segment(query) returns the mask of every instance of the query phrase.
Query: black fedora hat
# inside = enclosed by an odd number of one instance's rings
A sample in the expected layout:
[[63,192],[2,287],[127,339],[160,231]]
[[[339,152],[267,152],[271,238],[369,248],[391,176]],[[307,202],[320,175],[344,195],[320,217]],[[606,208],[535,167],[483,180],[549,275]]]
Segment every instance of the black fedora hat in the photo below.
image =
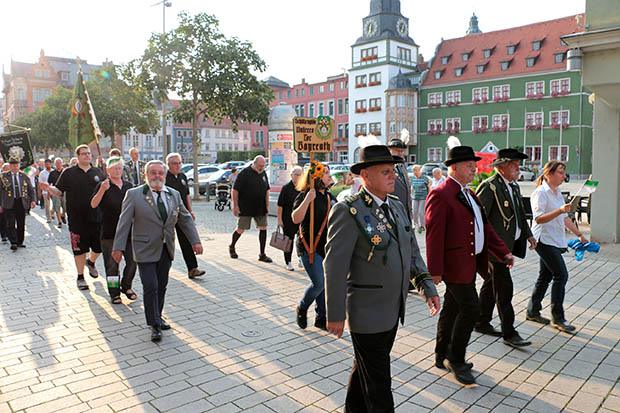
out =
[[444,163],[447,167],[455,163],[469,161],[478,161],[482,159],[482,158],[475,155],[473,148],[466,146],[457,146],[450,149],[448,155],[448,159]]
[[350,169],[352,173],[358,175],[361,170],[374,165],[402,163],[402,159],[391,155],[387,146],[383,145],[371,145],[361,149],[360,158],[360,162],[352,165]]
[[392,138],[389,142],[387,146],[389,147],[387,148],[392,148],[407,149],[407,146],[401,139],[397,138]]
[[496,166],[501,164],[507,162],[515,160],[521,160],[528,159],[528,156],[524,153],[520,152],[513,148],[506,148],[498,150],[497,158],[491,163],[491,166]]

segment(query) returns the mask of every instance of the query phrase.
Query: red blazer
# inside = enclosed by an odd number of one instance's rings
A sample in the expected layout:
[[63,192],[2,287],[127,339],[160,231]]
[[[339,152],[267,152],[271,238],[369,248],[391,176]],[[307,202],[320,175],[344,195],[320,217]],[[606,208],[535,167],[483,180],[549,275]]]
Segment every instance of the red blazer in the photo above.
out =
[[469,191],[481,210],[484,224],[485,243],[482,252],[476,256],[475,251],[475,215],[467,202],[459,184],[449,177],[446,181],[431,191],[427,199],[425,212],[426,222],[426,242],[427,264],[430,273],[434,276],[441,276],[445,282],[461,284],[468,284],[475,281],[476,272],[486,279],[488,275],[489,252],[502,262],[504,256],[510,253],[508,249],[487,220],[482,206],[474,193]]

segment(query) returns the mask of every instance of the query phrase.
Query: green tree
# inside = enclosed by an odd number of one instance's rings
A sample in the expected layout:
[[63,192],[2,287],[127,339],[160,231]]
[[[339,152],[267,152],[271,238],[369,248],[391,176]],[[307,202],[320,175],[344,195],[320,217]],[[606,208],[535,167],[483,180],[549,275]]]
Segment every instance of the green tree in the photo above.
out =
[[198,194],[197,160],[201,141],[196,125],[200,119],[207,118],[217,124],[226,118],[230,119],[233,130],[237,131],[238,122],[255,122],[266,124],[269,113],[268,103],[274,98],[271,89],[263,82],[258,80],[254,73],[265,72],[266,64],[249,43],[235,38],[228,38],[220,32],[219,23],[216,17],[203,13],[192,16],[181,12],[178,27],[174,30],[165,34],[153,34],[145,51],[141,58],[129,64],[125,72],[142,88],[153,91],[172,90],[181,98],[180,106],[172,111],[173,118],[180,122],[191,122],[193,134],[194,194]]

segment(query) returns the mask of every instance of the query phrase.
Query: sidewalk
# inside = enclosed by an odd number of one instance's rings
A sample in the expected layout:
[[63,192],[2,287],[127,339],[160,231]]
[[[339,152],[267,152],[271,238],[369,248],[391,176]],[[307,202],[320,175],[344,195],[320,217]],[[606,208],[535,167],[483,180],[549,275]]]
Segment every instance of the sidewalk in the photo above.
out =
[[[27,220],[27,249],[12,253],[5,244],[0,248],[0,412],[239,412],[341,412],[353,353],[348,334],[339,340],[311,326],[302,332],[295,323],[294,308],[308,282],[304,271],[285,272],[280,251],[268,250],[274,264],[258,263],[257,231],[244,233],[238,245],[239,260],[229,259],[227,249],[235,222],[229,211],[215,212],[212,202],[195,204],[205,252],[198,262],[208,273],[200,279],[190,281],[179,250],[175,260],[168,289],[165,315],[172,326],[159,344],[151,343],[145,325],[139,276],[133,285],[141,298],[128,305],[111,305],[103,277],[88,280],[91,291],[77,291],[67,229],[49,228],[38,209]],[[578,328],[578,335],[569,336],[524,320],[525,308],[539,268],[535,253],[516,264],[513,274],[515,286],[514,303],[519,333],[534,342],[527,350],[516,350],[501,344],[501,339],[473,334],[468,355],[478,373],[478,386],[463,388],[446,372],[432,366],[436,322],[418,296],[409,296],[405,326],[400,328],[392,354],[393,389],[398,412],[554,412],[620,412],[620,246],[604,246],[600,255],[588,255],[580,264],[567,254],[570,277],[566,298],[567,316]],[[99,272],[104,274],[102,262],[98,259]]]

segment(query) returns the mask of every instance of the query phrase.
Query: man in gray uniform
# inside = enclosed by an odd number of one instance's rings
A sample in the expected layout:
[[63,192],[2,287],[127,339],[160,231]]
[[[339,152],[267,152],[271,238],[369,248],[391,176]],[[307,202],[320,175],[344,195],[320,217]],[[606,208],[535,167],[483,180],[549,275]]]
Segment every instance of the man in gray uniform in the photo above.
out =
[[402,159],[402,161],[395,164],[396,178],[394,188],[393,195],[397,196],[400,201],[405,207],[409,221],[411,221],[412,215],[412,204],[411,183],[406,168],[405,161],[407,146],[400,138],[392,138],[388,144],[390,152],[393,156]]
[[405,303],[408,292],[408,283],[411,274],[417,288],[424,293],[432,316],[441,308],[439,298],[421,255],[405,208],[396,196],[390,195],[394,190],[395,176],[394,164],[402,161],[395,159],[385,145],[373,145],[362,149],[361,162],[352,166],[350,171],[361,176],[364,186],[358,193],[335,205],[330,215],[324,264],[328,331],[341,338],[347,318],[355,353],[355,358],[346,398],[345,412],[393,412],[394,404],[391,388],[390,353],[396,335],[398,320],[404,323]]

